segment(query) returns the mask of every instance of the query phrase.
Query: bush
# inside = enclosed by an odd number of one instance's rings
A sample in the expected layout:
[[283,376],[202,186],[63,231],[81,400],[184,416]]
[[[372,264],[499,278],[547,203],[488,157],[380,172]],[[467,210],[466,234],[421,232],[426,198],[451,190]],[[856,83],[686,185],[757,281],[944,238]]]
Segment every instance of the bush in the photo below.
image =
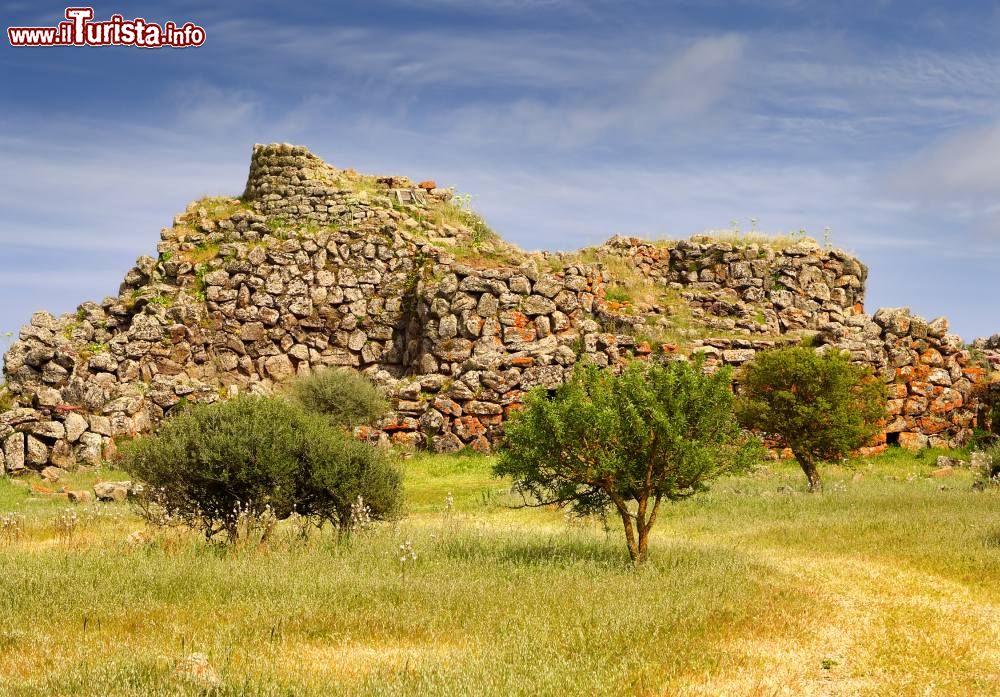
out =
[[168,516],[170,520],[202,530],[208,539],[222,532],[233,542],[247,521],[283,520],[296,512],[320,525],[329,521],[346,530],[351,524],[352,506],[361,496],[373,519],[387,519],[398,513],[401,503],[401,476],[384,452],[353,439],[320,417],[277,398],[244,396],[218,404],[193,406],[166,420],[157,434],[136,440],[122,448],[122,467],[146,485],[140,505],[148,520]]
[[297,379],[292,383],[291,392],[294,399],[306,410],[325,415],[333,425],[351,429],[356,426],[371,423],[385,414],[388,409],[388,403],[376,387],[366,378],[360,374],[351,370],[325,369]]
[[885,385],[873,376],[870,367],[852,364],[846,354],[836,351],[817,352],[808,347],[790,347],[760,353],[742,369],[739,381],[741,393],[737,403],[737,413],[743,425],[780,437],[791,450],[807,477],[810,491],[821,491],[822,485],[817,463],[840,459],[867,443],[879,432],[886,417]]
[[994,488],[1000,488],[1000,443],[995,443],[983,449],[973,460],[975,478],[973,484],[974,490],[984,490]]
[[633,362],[619,375],[590,366],[578,366],[571,378],[549,398],[545,391],[537,388],[526,397],[525,408],[509,419],[494,474],[513,477],[515,487],[525,498],[525,505],[569,505],[580,515],[613,510],[623,522],[629,554],[633,562],[642,562],[647,555],[649,536],[662,502],[683,499],[703,490],[710,479],[741,468],[763,454],[758,441],[741,432],[732,410],[731,375],[727,369],[705,376],[699,363],[676,362],[661,366]]

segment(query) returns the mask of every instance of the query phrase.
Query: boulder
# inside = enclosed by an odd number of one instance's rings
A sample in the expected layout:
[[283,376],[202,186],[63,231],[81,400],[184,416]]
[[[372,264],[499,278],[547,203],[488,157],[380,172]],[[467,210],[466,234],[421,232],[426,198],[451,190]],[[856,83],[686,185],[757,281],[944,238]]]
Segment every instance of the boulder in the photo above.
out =
[[66,471],[60,467],[52,466],[47,466],[41,470],[41,478],[48,482],[58,482],[62,476],[66,475]]
[[463,442],[453,433],[449,432],[442,435],[431,438],[431,449],[437,453],[454,453],[460,451],[464,446]]
[[28,434],[25,439],[25,463],[29,466],[36,467],[40,467],[48,463],[49,453],[48,447],[40,440],[32,435]]
[[132,488],[132,483],[129,481],[120,481],[118,482],[99,482],[95,484],[93,488],[96,498],[101,501],[125,502],[130,495]]
[[88,429],[88,424],[85,418],[76,412],[71,412],[66,415],[64,422],[66,440],[72,443],[76,443],[80,438]]
[[5,466],[8,472],[13,473],[18,473],[26,468],[26,458],[25,435],[22,433],[14,433],[8,437],[4,443]]
[[67,492],[67,498],[71,503],[80,504],[85,504],[90,503],[94,500],[94,496],[91,492],[83,490],[71,490]]
[[295,375],[295,370],[289,357],[284,354],[279,354],[266,359],[265,364],[265,368],[269,376],[274,380],[280,382],[288,379]]

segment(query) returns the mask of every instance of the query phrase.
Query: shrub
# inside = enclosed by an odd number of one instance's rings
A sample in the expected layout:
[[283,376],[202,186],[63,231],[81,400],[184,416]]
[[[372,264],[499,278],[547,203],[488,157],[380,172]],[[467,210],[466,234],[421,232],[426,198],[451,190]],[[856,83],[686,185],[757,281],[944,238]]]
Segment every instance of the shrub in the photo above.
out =
[[732,410],[731,376],[727,369],[705,376],[698,361],[693,366],[680,361],[657,367],[634,361],[619,376],[592,366],[578,367],[568,382],[558,388],[550,399],[544,390],[536,389],[527,396],[524,409],[514,415],[505,425],[505,436],[494,472],[498,476],[511,476],[526,505],[571,506],[580,516],[612,510],[622,519],[630,558],[637,564],[647,557],[649,536],[662,502],[683,499],[703,490],[710,479],[745,466],[763,452],[758,442],[740,431]]
[[973,459],[975,479],[972,486],[976,490],[984,490],[994,488],[1000,488],[1000,443],[993,443],[985,448]]
[[356,426],[372,422],[385,414],[388,408],[388,403],[376,387],[365,377],[351,370],[325,369],[299,378],[292,383],[291,392],[294,399],[306,410],[325,415],[333,425],[351,429]]
[[15,407],[15,401],[13,393],[8,389],[3,381],[0,381],[0,413],[10,410]]
[[166,420],[157,434],[135,440],[122,449],[122,468],[146,484],[139,506],[147,519],[167,519],[202,530],[209,539],[222,532],[234,542],[247,521],[282,520],[295,513],[313,520],[318,526],[329,521],[345,529],[350,527],[352,505],[361,496],[375,519],[391,518],[400,510],[402,477],[383,451],[354,440],[319,416],[277,398],[244,396],[218,404],[193,406]]
[[810,348],[798,346],[766,351],[744,366],[739,380],[741,393],[737,403],[737,414],[744,425],[780,437],[791,450],[807,477],[810,491],[817,492],[823,489],[817,463],[843,458],[851,451],[868,443],[879,431],[886,416],[885,385],[873,376],[870,367],[852,364],[846,354],[836,351],[817,352]]

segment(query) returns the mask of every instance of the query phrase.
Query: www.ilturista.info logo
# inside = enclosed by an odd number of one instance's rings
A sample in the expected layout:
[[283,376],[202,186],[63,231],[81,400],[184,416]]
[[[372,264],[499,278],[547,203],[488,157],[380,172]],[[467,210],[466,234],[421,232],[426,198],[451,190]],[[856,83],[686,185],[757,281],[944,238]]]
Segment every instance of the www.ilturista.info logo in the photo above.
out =
[[11,27],[7,29],[9,42],[13,47],[36,46],[133,46],[147,48],[171,47],[180,48],[201,46],[206,40],[205,29],[190,22],[179,26],[170,20],[161,25],[138,18],[126,21],[122,15],[113,14],[108,21],[93,22],[94,10],[90,7],[70,7],[65,10],[66,21],[55,27]]

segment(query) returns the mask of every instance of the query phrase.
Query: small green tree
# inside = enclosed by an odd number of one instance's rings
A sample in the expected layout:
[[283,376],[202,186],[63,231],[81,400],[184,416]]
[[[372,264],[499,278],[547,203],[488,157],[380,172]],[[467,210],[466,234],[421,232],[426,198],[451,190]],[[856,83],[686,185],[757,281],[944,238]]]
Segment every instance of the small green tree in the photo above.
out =
[[763,453],[757,440],[740,430],[732,410],[731,375],[727,369],[706,376],[698,363],[675,362],[664,366],[633,362],[619,375],[590,366],[578,366],[568,382],[556,389],[552,397],[539,388],[528,394],[524,408],[506,422],[505,433],[494,475],[512,477],[527,506],[555,505],[572,507],[580,515],[613,509],[622,520],[630,559],[636,564],[646,559],[650,534],[663,501],[681,500],[705,489],[708,480],[746,466]]
[[350,369],[323,369],[295,380],[291,386],[291,396],[302,406],[309,411],[325,415],[333,425],[351,429],[357,426],[370,423],[384,415],[389,407],[387,401],[375,386],[364,376]]
[[150,520],[164,518],[202,530],[208,539],[222,532],[234,542],[246,520],[282,520],[295,513],[319,523],[333,522],[343,530],[351,526],[353,507],[361,496],[368,515],[376,519],[390,518],[399,511],[402,499],[401,474],[382,450],[357,441],[328,423],[323,416],[311,414],[279,398],[245,396],[217,404],[192,406],[166,420],[156,434],[138,439],[123,447],[120,466],[145,484],[139,507]]
[[780,437],[791,450],[806,475],[811,492],[823,490],[818,468],[819,463],[843,458],[851,451],[865,445],[878,433],[886,416],[885,384],[873,376],[871,367],[852,364],[847,353],[830,350],[821,353],[807,347],[789,347],[760,353],[742,369],[739,379],[740,393],[737,403],[737,414],[743,425]]

